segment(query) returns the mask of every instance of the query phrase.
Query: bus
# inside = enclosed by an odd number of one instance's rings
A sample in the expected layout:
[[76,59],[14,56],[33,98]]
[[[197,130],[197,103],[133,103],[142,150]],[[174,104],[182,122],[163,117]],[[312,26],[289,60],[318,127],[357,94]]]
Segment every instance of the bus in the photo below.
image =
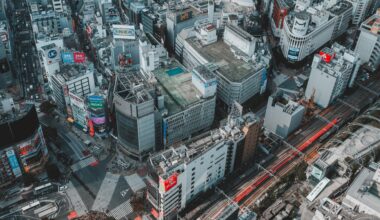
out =
[[39,196],[53,192],[55,187],[54,186],[51,182],[47,183],[43,185],[38,186],[34,188],[33,193],[35,196]]
[[40,205],[40,202],[38,201],[33,201],[31,202],[27,205],[21,208],[22,213],[23,213],[31,209],[32,208],[34,208]]

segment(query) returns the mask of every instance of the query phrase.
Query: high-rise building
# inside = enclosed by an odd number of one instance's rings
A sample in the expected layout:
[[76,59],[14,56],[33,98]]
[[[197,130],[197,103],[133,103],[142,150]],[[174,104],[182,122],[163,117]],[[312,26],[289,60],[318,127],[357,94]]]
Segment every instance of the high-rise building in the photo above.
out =
[[149,167],[147,198],[151,207],[151,213],[158,219],[172,219],[176,214],[197,197],[198,194],[212,188],[227,175],[242,164],[242,159],[247,162],[253,160],[251,152],[255,152],[256,143],[258,135],[258,129],[252,127],[260,127],[257,118],[251,113],[243,116],[231,114],[227,123],[217,129],[207,132],[193,138],[176,148],[172,147],[158,153],[150,157],[148,161]]
[[[322,4],[311,4],[311,1],[297,1],[294,12],[288,13],[285,19],[281,33],[280,44],[283,55],[287,60],[294,62],[300,61],[309,55],[329,41],[336,38],[346,31],[352,15],[352,4],[349,2],[344,0],[327,7]],[[304,4],[299,4],[299,2],[306,3]]]
[[374,0],[347,0],[352,3],[353,7],[352,18],[352,24],[356,25],[360,25],[361,22],[367,17],[371,10],[370,10],[372,5],[372,1],[376,1]]
[[376,13],[372,16],[363,22],[360,27],[360,34],[356,45],[355,52],[361,57],[362,63],[367,64],[370,69],[375,70],[379,67],[380,63],[380,9],[378,9]]
[[325,108],[326,107],[339,96],[342,95],[346,88],[353,85],[355,79],[361,63],[361,56],[336,43],[330,48],[325,48],[315,55],[313,61],[311,68],[311,73],[305,93],[305,97],[308,99],[312,98],[315,103],[320,106]]
[[290,11],[294,6],[294,1],[290,0],[274,0],[272,4],[273,4],[273,7],[271,19],[271,26],[274,36],[279,37],[280,37],[281,31],[285,18]]
[[40,123],[34,105],[26,105],[22,107],[12,102],[10,108],[6,107],[9,103],[8,101],[4,102],[4,98],[1,101],[2,108],[0,112],[0,129],[1,133],[0,144],[0,188],[12,183],[15,179],[19,177],[24,173],[35,173],[43,170],[48,158],[48,152]]
[[154,150],[156,145],[156,135],[157,129],[155,117],[157,117],[158,110],[155,107],[155,100],[151,93],[153,88],[149,88],[143,76],[138,72],[128,71],[130,72],[118,72],[116,78],[113,101],[115,108],[118,143],[122,151],[134,158],[141,160]]
[[72,116],[71,108],[67,108],[70,101],[69,91],[81,97],[85,97],[95,91],[94,72],[94,67],[92,63],[86,63],[84,64],[61,64],[60,71],[55,73],[51,78],[51,82],[52,88],[53,98],[57,106],[57,109],[64,113],[68,116]]
[[136,35],[137,34],[134,26],[128,25],[112,25],[112,30],[113,40],[111,46],[111,60],[112,68],[114,69],[132,67],[136,69],[139,67],[139,44]]
[[253,96],[265,92],[267,79],[266,70],[270,62],[271,56],[266,45],[261,38],[256,38],[251,35],[237,26],[226,24],[224,34],[224,40],[217,40],[215,28],[212,24],[201,24],[193,29],[184,29],[177,38],[176,51],[177,55],[188,68],[193,68],[203,64],[211,64],[217,80],[218,85],[217,90],[217,97],[227,105],[231,105],[235,100],[239,103],[243,103]]
[[280,137],[285,138],[292,132],[299,127],[302,121],[305,112],[305,108],[297,102],[293,100],[288,96],[281,91],[280,91],[269,97],[264,121],[264,126],[267,131],[277,135]]

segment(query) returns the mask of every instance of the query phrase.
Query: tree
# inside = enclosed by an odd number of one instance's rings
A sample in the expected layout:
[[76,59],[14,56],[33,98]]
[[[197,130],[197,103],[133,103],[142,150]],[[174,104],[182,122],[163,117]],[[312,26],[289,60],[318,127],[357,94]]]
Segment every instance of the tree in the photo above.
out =
[[25,173],[23,176],[23,182],[25,186],[29,186],[37,182],[37,179],[33,175],[29,173]]
[[57,139],[58,135],[57,133],[57,129],[53,127],[47,126],[48,127],[43,127],[43,131],[45,138],[49,138],[53,140]]
[[55,164],[49,163],[45,165],[45,167],[47,174],[49,178],[50,179],[56,181],[58,181],[61,177],[62,174],[61,173],[59,169]]
[[46,102],[41,103],[40,108],[41,112],[45,113],[46,114],[51,114],[54,110],[56,107],[56,105],[49,101],[44,101]]

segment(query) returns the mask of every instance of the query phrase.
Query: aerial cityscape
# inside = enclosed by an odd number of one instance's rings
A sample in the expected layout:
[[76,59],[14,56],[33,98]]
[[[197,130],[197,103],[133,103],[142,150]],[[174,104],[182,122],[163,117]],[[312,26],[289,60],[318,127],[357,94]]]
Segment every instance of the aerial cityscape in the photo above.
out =
[[0,0],[0,220],[225,220],[380,220],[380,0]]

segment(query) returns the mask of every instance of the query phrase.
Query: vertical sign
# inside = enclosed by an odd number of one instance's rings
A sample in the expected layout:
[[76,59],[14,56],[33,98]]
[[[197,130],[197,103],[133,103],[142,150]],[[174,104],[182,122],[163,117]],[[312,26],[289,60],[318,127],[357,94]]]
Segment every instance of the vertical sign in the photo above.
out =
[[12,169],[13,175],[14,173],[15,177],[17,177],[21,176],[21,170],[19,164],[15,155],[14,150],[10,150],[6,151],[6,154],[8,158],[9,163]]

